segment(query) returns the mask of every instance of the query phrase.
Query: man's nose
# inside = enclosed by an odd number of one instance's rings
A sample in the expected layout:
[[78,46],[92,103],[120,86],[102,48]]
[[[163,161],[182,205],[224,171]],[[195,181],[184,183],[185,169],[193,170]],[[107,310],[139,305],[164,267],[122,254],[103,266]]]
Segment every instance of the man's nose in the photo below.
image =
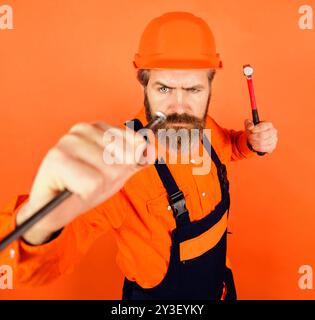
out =
[[175,91],[175,94],[173,104],[173,111],[178,114],[182,114],[186,112],[187,112],[187,106],[185,102],[185,95],[181,89],[179,89]]
[[178,105],[182,105],[183,103],[183,93],[181,89],[178,89],[174,92],[176,92],[176,101]]

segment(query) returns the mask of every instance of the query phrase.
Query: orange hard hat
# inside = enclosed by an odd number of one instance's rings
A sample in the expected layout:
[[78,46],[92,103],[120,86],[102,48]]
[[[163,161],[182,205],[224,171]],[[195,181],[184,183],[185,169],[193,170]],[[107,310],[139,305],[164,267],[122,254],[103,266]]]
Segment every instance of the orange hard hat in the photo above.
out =
[[149,22],[144,31],[141,38],[138,51],[135,55],[133,63],[135,68],[140,69],[163,69],[174,68],[178,69],[207,68],[221,68],[222,64],[219,55],[216,51],[215,41],[212,33],[207,23],[199,17],[187,12],[170,12],[158,17]]

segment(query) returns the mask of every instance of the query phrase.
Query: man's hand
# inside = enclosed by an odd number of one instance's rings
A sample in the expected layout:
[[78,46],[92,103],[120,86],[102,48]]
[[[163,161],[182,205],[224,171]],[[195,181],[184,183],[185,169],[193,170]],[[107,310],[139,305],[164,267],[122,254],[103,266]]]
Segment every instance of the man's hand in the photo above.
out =
[[272,153],[275,149],[278,141],[277,131],[271,122],[263,121],[256,125],[253,124],[252,120],[246,119],[244,124],[247,135],[247,141],[255,151],[260,152]]
[[[63,136],[54,147],[49,150],[42,162],[35,178],[30,194],[29,201],[21,207],[16,218],[17,225],[19,225],[61,191],[67,189],[74,193],[71,197],[62,203],[49,214],[37,223],[23,235],[24,239],[32,244],[40,244],[50,239],[51,235],[65,226],[79,215],[96,206],[106,200],[122,188],[125,182],[134,174],[147,166],[141,163],[142,151],[152,148],[139,133],[135,133],[130,129],[118,129],[104,123],[99,122],[94,124],[83,123],[73,126],[68,133]],[[108,164],[103,160],[106,156],[114,153],[114,163]],[[110,137],[123,139],[122,143],[114,144],[110,142]],[[105,132],[111,132],[105,140]],[[129,159],[125,164],[122,159]]]

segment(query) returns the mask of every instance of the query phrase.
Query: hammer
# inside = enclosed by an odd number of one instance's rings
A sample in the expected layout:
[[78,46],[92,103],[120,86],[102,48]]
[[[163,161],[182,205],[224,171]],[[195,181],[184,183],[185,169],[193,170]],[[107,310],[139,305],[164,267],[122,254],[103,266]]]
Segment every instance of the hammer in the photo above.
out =
[[[252,116],[254,125],[260,123],[257,107],[256,102],[253,85],[252,74],[253,76],[253,68],[248,64],[247,64],[243,66],[243,72],[247,80],[248,87],[249,91],[251,106],[252,112]],[[262,156],[266,153],[264,152],[258,152],[256,153],[260,156]]]

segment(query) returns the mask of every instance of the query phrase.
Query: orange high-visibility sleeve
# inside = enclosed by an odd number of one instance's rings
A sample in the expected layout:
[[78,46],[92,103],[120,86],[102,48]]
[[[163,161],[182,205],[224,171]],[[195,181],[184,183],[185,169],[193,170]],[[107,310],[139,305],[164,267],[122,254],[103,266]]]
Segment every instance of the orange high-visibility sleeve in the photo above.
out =
[[232,149],[231,158],[232,161],[238,160],[246,158],[250,158],[254,156],[256,153],[248,147],[247,142],[247,135],[245,131],[241,131],[229,130],[225,129],[228,133],[230,137]]
[[226,151],[220,156],[227,162],[254,157],[253,156],[257,153],[250,149],[247,144],[247,135],[245,130],[241,130],[237,131],[232,129],[227,129],[220,126],[212,117],[208,116],[207,121],[211,129],[211,141],[220,153],[222,146],[225,146],[225,150],[229,150],[227,153]]
[[[125,210],[110,211],[113,216],[107,215],[106,202],[79,216],[66,226],[57,237],[50,241],[41,245],[32,246],[21,239],[13,242],[10,246],[0,253],[0,265],[8,265],[12,267],[14,272],[14,288],[23,287],[33,287],[43,285],[49,283],[54,280],[62,274],[66,274],[72,271],[74,267],[98,237],[105,233],[111,227],[119,227],[123,220]],[[0,214],[0,239],[16,228],[16,215],[22,205],[27,201],[28,197],[24,195],[13,199]],[[114,196],[108,202],[108,207],[123,203]]]

